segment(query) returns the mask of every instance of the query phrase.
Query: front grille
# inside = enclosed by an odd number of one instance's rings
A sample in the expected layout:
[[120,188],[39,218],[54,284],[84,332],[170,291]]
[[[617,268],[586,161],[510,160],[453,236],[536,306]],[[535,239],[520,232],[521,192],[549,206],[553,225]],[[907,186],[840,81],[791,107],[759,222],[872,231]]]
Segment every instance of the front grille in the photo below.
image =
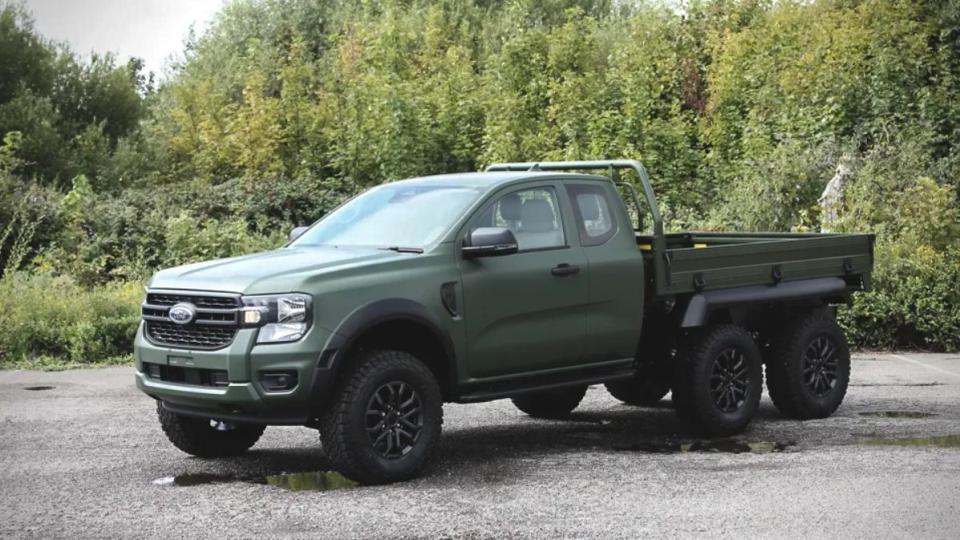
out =
[[[146,299],[142,305],[142,317],[145,322],[146,336],[154,343],[176,348],[213,350],[225,347],[232,343],[239,326],[239,308],[243,306],[239,296],[220,293],[209,293],[190,291],[148,291]],[[195,307],[195,319],[186,324],[173,323],[168,317],[170,307],[180,303],[189,303]]]
[[224,347],[231,343],[236,333],[236,329],[222,326],[204,326],[196,324],[187,326],[183,326],[172,322],[146,321],[146,328],[148,335],[153,342],[160,344],[189,349],[216,349]]

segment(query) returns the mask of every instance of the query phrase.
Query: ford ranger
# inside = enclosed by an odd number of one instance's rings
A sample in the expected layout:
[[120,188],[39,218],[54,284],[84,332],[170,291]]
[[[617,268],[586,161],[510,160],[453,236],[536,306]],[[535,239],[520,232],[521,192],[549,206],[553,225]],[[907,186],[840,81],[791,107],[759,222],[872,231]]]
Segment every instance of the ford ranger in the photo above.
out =
[[[385,483],[416,477],[431,461],[439,442],[444,402],[468,403],[508,398],[523,412],[536,418],[561,418],[575,410],[590,385],[603,384],[613,397],[629,405],[654,404],[670,392],[678,417],[703,436],[723,436],[743,431],[757,411],[765,372],[767,393],[783,416],[798,419],[824,418],[834,412],[844,398],[850,374],[850,350],[831,309],[870,285],[874,237],[861,234],[666,232],[651,182],[638,160],[497,164],[483,172],[440,175],[382,184],[358,195],[310,226],[293,230],[288,244],[274,251],[181,266],[157,272],[148,283],[135,344],[136,385],[156,401],[160,424],[173,445],[201,458],[235,456],[252,447],[268,425],[301,425],[319,430],[322,447],[335,469],[362,483]],[[620,180],[624,170],[634,181]]]

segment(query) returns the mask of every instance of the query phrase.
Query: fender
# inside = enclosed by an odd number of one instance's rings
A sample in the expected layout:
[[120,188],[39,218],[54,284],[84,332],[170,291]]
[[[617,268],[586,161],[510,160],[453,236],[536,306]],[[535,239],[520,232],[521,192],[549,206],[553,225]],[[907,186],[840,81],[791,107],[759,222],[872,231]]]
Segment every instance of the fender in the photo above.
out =
[[425,306],[412,300],[401,298],[389,298],[367,304],[351,312],[337,327],[331,335],[318,359],[311,392],[312,409],[314,413],[318,412],[325,398],[331,394],[337,373],[347,363],[346,355],[359,337],[372,328],[382,323],[394,321],[404,321],[415,322],[428,329],[440,342],[444,351],[450,374],[449,384],[456,382],[456,359],[453,341],[437,319]]
[[692,296],[685,310],[680,327],[688,328],[706,325],[711,311],[717,308],[732,306],[745,303],[781,302],[808,299],[817,299],[829,301],[838,300],[845,300],[848,296],[847,286],[843,279],[834,277],[812,279],[784,282],[771,286],[762,285],[706,291]]

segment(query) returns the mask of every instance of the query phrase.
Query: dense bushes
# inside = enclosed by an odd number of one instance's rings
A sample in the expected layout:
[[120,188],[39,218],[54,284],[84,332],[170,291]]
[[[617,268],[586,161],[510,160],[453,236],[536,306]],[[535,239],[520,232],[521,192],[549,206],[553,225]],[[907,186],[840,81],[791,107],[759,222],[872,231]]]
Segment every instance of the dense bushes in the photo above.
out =
[[117,283],[91,288],[81,286],[66,276],[55,277],[43,274],[11,273],[0,280],[0,341],[0,366],[38,366],[129,361],[132,341],[139,319],[139,305],[143,292],[142,285],[137,283]]
[[852,308],[841,310],[841,320],[852,342],[875,348],[909,347],[913,348],[959,350],[960,345],[960,250],[954,245],[945,252],[937,251],[928,246],[908,247],[887,243],[878,246],[874,290],[858,295]]
[[[312,222],[349,195],[374,184],[414,175],[478,169],[495,160],[640,157],[649,168],[670,228],[869,231],[878,234],[875,288],[842,316],[857,346],[958,349],[956,267],[960,241],[960,8],[955,0],[690,0],[686,2],[583,0],[232,0],[209,28],[190,39],[170,79],[155,88],[135,60],[124,64],[106,55],[84,59],[37,36],[20,8],[0,4],[0,267],[23,287],[46,280],[72,284],[77,294],[107,295],[114,283],[141,282],[158,267],[277,246],[291,226]],[[825,223],[817,199],[841,162],[848,170],[837,218]],[[41,347],[19,358],[72,353]]]

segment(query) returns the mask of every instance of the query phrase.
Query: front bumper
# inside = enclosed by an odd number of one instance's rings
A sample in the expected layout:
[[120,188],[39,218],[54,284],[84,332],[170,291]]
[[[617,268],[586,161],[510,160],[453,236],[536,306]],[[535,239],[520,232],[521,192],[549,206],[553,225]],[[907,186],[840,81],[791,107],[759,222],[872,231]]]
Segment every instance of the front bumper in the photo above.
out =
[[[257,329],[241,329],[228,347],[213,351],[178,349],[155,344],[145,339],[142,323],[134,343],[136,384],[142,391],[163,403],[164,407],[175,413],[227,421],[301,425],[310,423],[315,415],[314,405],[318,400],[315,390],[324,386],[317,381],[327,376],[327,371],[321,363],[323,349],[331,333],[315,326],[300,340],[293,343],[256,345]],[[217,386],[171,382],[149,376],[149,363],[184,370],[207,370],[226,371],[226,385]],[[295,372],[297,383],[292,389],[280,391],[267,391],[260,380],[261,373],[280,372]]]

